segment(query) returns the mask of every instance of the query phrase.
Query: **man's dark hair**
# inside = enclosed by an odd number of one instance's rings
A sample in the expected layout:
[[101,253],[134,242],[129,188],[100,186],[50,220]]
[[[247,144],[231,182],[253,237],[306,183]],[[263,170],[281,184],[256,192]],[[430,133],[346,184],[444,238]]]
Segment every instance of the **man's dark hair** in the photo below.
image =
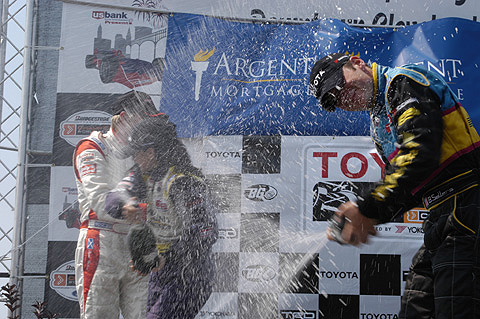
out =
[[132,115],[137,114],[143,117],[145,116],[152,115],[158,113],[158,111],[155,106],[150,96],[144,92],[132,90],[118,97],[116,102],[112,108],[112,113],[115,115],[120,113],[124,110],[127,114]]
[[334,111],[338,100],[338,96],[331,92],[336,88],[338,92],[344,85],[344,80],[342,67],[348,63],[350,59],[350,55],[339,53],[333,53],[325,56],[316,62],[312,68],[309,81],[310,85],[310,90],[313,96],[318,99],[322,107],[327,111]]
[[180,171],[184,173],[189,173],[198,176],[203,176],[200,170],[192,165],[190,157],[183,143],[178,139],[176,131],[176,125],[170,121],[168,116],[164,114],[146,119],[139,123],[137,127],[133,131],[130,140],[130,144],[134,151],[145,150],[149,148],[153,148],[157,161],[168,167],[175,166]]

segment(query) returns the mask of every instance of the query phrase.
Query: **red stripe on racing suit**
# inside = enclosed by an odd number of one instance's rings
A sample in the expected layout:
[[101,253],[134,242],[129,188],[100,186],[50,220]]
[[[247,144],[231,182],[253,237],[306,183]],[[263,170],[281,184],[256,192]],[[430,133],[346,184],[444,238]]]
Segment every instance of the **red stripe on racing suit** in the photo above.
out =
[[99,237],[100,231],[96,229],[90,229],[87,231],[87,235],[85,239],[85,247],[83,259],[84,290],[83,293],[84,297],[83,301],[85,310],[87,308],[85,307],[89,290],[99,262],[99,256],[100,244]]

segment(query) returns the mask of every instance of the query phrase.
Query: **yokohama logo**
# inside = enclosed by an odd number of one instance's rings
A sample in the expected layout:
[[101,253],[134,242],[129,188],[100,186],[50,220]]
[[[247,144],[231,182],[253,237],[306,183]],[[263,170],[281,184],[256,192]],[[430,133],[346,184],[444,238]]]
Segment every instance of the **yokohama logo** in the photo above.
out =
[[396,232],[397,233],[401,233],[408,227],[406,226],[401,226],[395,225],[397,229]]

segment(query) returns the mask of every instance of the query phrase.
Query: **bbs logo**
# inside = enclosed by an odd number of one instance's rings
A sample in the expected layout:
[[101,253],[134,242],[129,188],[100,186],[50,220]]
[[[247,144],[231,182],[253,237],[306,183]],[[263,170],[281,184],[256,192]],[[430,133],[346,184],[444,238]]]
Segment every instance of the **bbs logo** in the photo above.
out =
[[258,265],[250,265],[243,269],[241,273],[243,277],[249,281],[256,282],[262,282],[264,283],[269,281],[275,278],[276,274],[275,270],[272,267],[264,265],[256,264]]
[[278,193],[276,189],[272,186],[264,184],[257,184],[249,187],[245,189],[244,193],[246,198],[247,198],[254,201],[266,201],[274,199],[277,195]]
[[311,311],[301,310],[303,311],[297,310],[281,310],[280,313],[281,317],[279,318],[284,319],[316,319],[317,315],[315,311]]

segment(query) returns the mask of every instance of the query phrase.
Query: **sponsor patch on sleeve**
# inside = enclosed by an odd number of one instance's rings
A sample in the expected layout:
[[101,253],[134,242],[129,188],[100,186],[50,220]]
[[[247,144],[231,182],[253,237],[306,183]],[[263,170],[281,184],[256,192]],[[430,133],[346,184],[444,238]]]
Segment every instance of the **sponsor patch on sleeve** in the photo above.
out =
[[399,105],[393,110],[394,115],[398,112],[400,111],[408,106],[413,105],[411,104],[415,105],[419,103],[418,99],[414,98],[410,98],[403,102]]
[[96,164],[86,164],[88,165],[83,165],[80,169],[80,176],[82,177],[88,175],[96,174],[97,170],[97,168]]
[[79,156],[82,161],[89,161],[94,159],[95,158],[95,154],[92,152],[82,152]]

